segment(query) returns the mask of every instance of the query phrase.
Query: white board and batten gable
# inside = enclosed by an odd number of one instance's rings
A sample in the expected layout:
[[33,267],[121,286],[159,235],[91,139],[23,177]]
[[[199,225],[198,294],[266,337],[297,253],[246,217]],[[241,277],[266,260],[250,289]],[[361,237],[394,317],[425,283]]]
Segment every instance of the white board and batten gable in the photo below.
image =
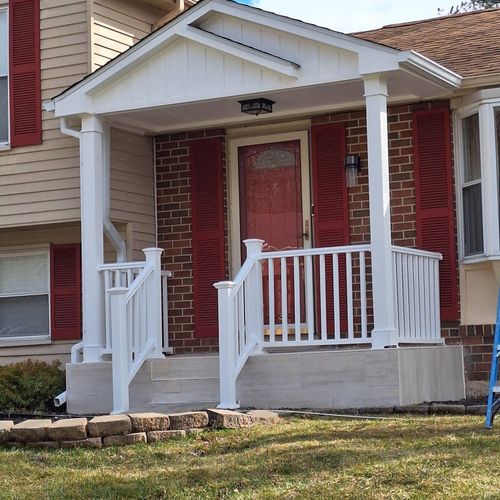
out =
[[[344,82],[361,82],[362,75],[372,73],[395,72],[401,69],[402,52],[346,35],[226,0],[205,0],[200,3],[55,99],[55,111],[57,116],[77,115],[82,113],[109,114],[235,97],[297,89]],[[356,91],[362,98],[362,84]]]

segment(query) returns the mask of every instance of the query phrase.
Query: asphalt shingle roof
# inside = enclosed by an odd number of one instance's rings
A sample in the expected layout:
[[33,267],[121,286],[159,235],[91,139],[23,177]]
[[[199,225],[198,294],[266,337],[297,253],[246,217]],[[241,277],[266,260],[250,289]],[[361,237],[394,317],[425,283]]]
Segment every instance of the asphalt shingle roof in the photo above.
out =
[[444,16],[420,21],[385,26],[376,30],[355,33],[351,34],[356,37],[402,50],[414,50],[464,77],[483,76],[495,73],[500,73],[500,8],[448,16]]

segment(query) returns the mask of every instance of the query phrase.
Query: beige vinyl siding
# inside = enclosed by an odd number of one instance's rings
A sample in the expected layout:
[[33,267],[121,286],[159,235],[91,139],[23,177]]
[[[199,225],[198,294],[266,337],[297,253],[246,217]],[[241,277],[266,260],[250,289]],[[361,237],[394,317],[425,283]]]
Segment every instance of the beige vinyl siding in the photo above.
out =
[[135,260],[143,260],[144,256],[141,249],[155,245],[156,235],[155,206],[154,166],[152,138],[117,129],[111,129],[111,220],[129,223],[129,243],[132,238],[132,255],[128,255]]
[[58,341],[45,344],[22,346],[0,347],[0,364],[1,366],[24,361],[28,359],[43,361],[49,363],[55,361],[59,361],[64,369],[65,364],[70,362],[70,354],[72,345],[77,342],[65,341]]
[[[52,114],[43,112],[42,119],[43,141],[41,145],[15,148],[9,151],[0,151],[0,227],[4,227],[65,222],[79,219],[79,155],[78,142],[74,139],[62,135],[59,130],[59,120],[54,119]],[[50,99],[87,74],[89,66],[88,62],[87,27],[87,0],[41,0],[41,77],[42,101]]]
[[165,15],[164,11],[147,4],[129,0],[94,0],[92,16],[93,24],[93,35],[92,68],[95,70],[133,45],[150,33],[155,22]]

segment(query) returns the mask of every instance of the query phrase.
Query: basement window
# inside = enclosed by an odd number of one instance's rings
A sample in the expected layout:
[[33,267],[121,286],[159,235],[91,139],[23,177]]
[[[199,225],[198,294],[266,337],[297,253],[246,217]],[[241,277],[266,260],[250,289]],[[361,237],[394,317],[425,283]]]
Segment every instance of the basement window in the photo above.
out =
[[49,338],[50,334],[49,289],[49,249],[39,250],[11,251],[0,253],[0,340],[11,339]]

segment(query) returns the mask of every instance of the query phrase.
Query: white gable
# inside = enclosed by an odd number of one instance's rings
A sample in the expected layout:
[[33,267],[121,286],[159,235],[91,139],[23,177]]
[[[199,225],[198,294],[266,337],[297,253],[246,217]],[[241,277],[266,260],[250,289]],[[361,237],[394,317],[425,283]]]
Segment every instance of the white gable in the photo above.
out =
[[208,0],[197,5],[162,29],[157,31],[97,72],[56,98],[56,115],[63,116],[85,113],[113,113],[232,97],[240,97],[269,92],[307,88],[314,85],[333,84],[361,79],[364,73],[397,71],[401,68],[402,52],[348,36],[224,0]]

